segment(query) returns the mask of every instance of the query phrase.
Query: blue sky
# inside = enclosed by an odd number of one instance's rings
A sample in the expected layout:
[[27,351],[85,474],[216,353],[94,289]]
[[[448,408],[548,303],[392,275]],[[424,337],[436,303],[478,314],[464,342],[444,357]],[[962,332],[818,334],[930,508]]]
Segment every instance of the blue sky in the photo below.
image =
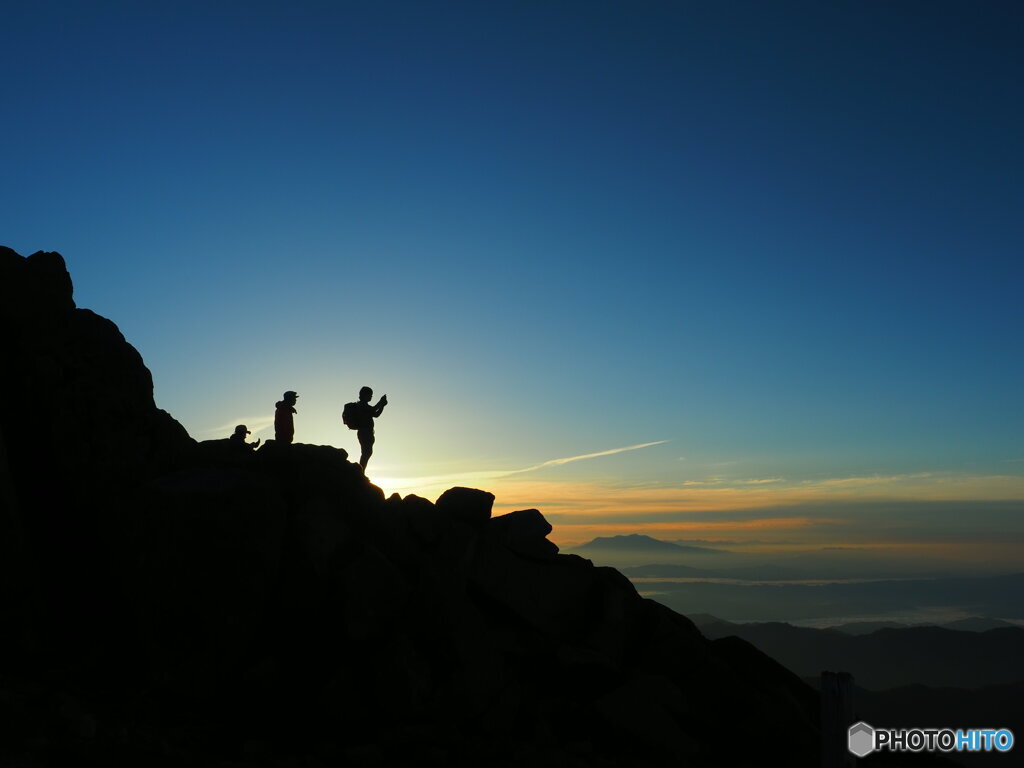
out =
[[[79,304],[114,319],[154,372],[157,400],[199,438],[227,435],[222,427],[242,421],[263,427],[283,389],[300,391],[297,439],[356,449],[339,411],[364,383],[390,396],[370,474],[403,491],[424,478],[451,480],[472,472],[510,507],[533,502],[566,522],[591,493],[622,501],[605,513],[627,527],[641,504],[629,489],[653,493],[676,524],[699,488],[738,492],[778,485],[777,508],[812,486],[828,502],[832,482],[862,479],[878,499],[1020,502],[1024,495],[1024,370],[1020,350],[1024,184],[1024,13],[1016,3],[515,2],[511,3],[57,3],[44,0],[5,8],[0,241],[18,251],[57,250],[69,261]],[[658,445],[546,466],[514,477],[501,473],[647,443]]]

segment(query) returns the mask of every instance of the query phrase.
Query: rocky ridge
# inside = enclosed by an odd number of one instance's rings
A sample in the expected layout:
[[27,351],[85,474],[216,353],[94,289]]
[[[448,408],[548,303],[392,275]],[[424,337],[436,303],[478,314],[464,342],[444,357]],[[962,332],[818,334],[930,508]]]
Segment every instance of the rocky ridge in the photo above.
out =
[[8,629],[0,639],[0,762],[27,765],[359,766],[484,764],[518,766],[764,765],[766,744],[792,766],[818,762],[817,694],[781,666],[737,637],[708,641],[686,617],[640,595],[620,572],[559,551],[546,537],[552,529],[537,509],[491,517],[493,496],[482,489],[452,488],[436,500],[391,496],[367,482],[343,450],[314,445],[268,446],[240,455],[222,443],[200,444],[154,403],[151,373],[112,322],[74,304],[71,279],[59,254],[40,252],[26,258],[0,247],[0,313],[8,359],[0,415],[0,576],[0,604]]

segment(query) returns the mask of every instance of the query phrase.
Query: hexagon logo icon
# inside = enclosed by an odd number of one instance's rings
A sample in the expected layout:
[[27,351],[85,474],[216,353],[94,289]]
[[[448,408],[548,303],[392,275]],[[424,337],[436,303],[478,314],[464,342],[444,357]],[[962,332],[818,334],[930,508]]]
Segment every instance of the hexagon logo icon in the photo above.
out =
[[863,722],[858,722],[850,727],[848,731],[848,751],[860,758],[864,757],[874,751],[874,728],[868,724]]

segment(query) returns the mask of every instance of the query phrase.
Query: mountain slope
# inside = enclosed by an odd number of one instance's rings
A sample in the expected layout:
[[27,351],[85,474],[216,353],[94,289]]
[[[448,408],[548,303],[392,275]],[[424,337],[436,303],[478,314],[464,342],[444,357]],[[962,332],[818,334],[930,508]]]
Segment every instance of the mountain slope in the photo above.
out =
[[[237,453],[221,441],[199,444],[154,403],[150,372],[113,323],[74,305],[69,277],[59,254],[20,255],[0,248],[0,317],[9,347],[0,418],[2,588],[0,607],[13,629],[0,637],[0,742],[4,756],[25,764],[164,765],[595,765],[756,765],[762,744],[784,729],[788,765],[817,764],[817,695],[797,677],[741,640],[708,641],[685,617],[638,595],[624,575],[559,552],[546,537],[551,528],[537,509],[491,518],[492,494],[455,487],[433,502],[414,496],[386,498],[341,451],[327,446],[266,444],[254,453]],[[27,397],[45,408],[26,409]]]

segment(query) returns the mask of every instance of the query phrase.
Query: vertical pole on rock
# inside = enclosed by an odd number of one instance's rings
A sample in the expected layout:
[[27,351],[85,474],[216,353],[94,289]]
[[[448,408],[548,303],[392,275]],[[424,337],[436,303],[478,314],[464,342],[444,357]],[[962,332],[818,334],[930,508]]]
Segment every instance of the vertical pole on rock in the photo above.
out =
[[848,768],[854,764],[853,755],[847,750],[847,730],[854,722],[854,682],[850,673],[822,671],[820,681],[821,757],[821,768]]

